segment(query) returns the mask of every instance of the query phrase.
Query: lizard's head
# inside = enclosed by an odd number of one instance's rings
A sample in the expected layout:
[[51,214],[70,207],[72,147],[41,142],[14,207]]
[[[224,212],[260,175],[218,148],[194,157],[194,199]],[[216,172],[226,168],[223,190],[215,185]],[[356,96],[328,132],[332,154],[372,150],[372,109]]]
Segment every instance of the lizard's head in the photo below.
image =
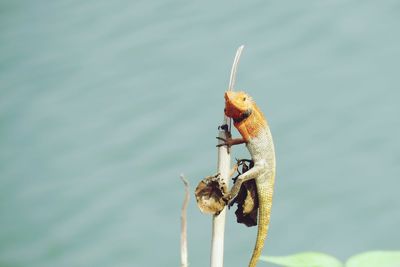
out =
[[248,95],[244,92],[240,92],[226,91],[225,94],[225,115],[231,118],[236,122],[240,121],[248,117],[252,112],[253,105],[253,101],[249,95]]

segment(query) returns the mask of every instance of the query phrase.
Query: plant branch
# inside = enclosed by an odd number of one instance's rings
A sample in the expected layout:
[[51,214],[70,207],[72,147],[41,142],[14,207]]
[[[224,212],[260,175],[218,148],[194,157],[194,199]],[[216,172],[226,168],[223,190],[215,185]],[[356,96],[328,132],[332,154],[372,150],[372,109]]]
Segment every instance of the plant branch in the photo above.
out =
[[[211,256],[210,263],[211,267],[223,267],[224,236],[225,225],[226,211],[226,206],[219,215],[214,215],[212,223],[212,233]],[[231,160],[230,154],[226,146],[219,146],[218,149],[218,173],[220,173],[221,181],[228,185],[229,183],[230,164]],[[231,71],[229,85],[228,90],[233,90],[236,78],[237,66],[239,62],[240,56],[244,46],[242,44],[237,50],[236,54]],[[228,131],[219,131],[219,138],[227,139],[230,134],[231,127],[229,127]],[[224,116],[224,124],[230,123],[230,119],[226,116]],[[221,144],[221,141],[218,142]]]

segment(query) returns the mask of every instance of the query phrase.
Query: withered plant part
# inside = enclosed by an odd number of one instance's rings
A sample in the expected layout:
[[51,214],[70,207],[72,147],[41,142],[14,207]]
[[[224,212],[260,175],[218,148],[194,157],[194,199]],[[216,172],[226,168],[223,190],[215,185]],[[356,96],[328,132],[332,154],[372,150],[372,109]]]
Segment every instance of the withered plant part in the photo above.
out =
[[[238,194],[229,204],[229,208],[236,204],[237,204],[237,209],[235,212],[237,218],[237,222],[244,224],[248,227],[255,226],[257,225],[258,206],[259,207],[257,191],[256,184],[254,179],[243,182]],[[235,183],[239,175],[240,175],[246,172],[254,166],[254,161],[246,159],[240,159],[242,160],[237,160],[238,172],[237,176],[232,179]]]
[[223,198],[227,191],[227,186],[225,182],[220,178],[220,173],[212,176],[207,176],[200,182],[196,188],[195,193],[197,204],[199,208],[202,212],[207,214],[218,215],[222,211],[226,204]]

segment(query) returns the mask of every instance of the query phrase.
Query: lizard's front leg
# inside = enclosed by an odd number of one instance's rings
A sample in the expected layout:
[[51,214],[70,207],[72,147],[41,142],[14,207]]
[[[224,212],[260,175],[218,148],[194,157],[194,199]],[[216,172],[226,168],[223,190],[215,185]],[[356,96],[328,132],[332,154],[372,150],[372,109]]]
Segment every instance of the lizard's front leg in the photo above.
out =
[[241,138],[230,138],[230,137],[225,139],[220,137],[215,137],[219,140],[223,141],[225,143],[219,144],[216,146],[218,147],[226,145],[229,147],[235,145],[246,143],[245,139]]

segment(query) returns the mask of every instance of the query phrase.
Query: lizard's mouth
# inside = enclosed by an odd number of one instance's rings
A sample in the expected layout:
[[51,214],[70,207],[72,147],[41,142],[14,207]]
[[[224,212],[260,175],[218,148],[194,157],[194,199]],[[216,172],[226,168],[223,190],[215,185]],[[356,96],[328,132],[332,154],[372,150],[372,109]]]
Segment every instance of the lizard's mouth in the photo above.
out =
[[236,108],[234,106],[231,102],[227,101],[225,103],[225,115],[230,118],[235,119],[240,117],[240,113],[242,113]]
[[233,100],[235,96],[235,92],[227,91],[224,96],[225,100],[225,110],[224,108],[225,115],[233,119],[240,117],[240,111],[235,105],[232,100]]

